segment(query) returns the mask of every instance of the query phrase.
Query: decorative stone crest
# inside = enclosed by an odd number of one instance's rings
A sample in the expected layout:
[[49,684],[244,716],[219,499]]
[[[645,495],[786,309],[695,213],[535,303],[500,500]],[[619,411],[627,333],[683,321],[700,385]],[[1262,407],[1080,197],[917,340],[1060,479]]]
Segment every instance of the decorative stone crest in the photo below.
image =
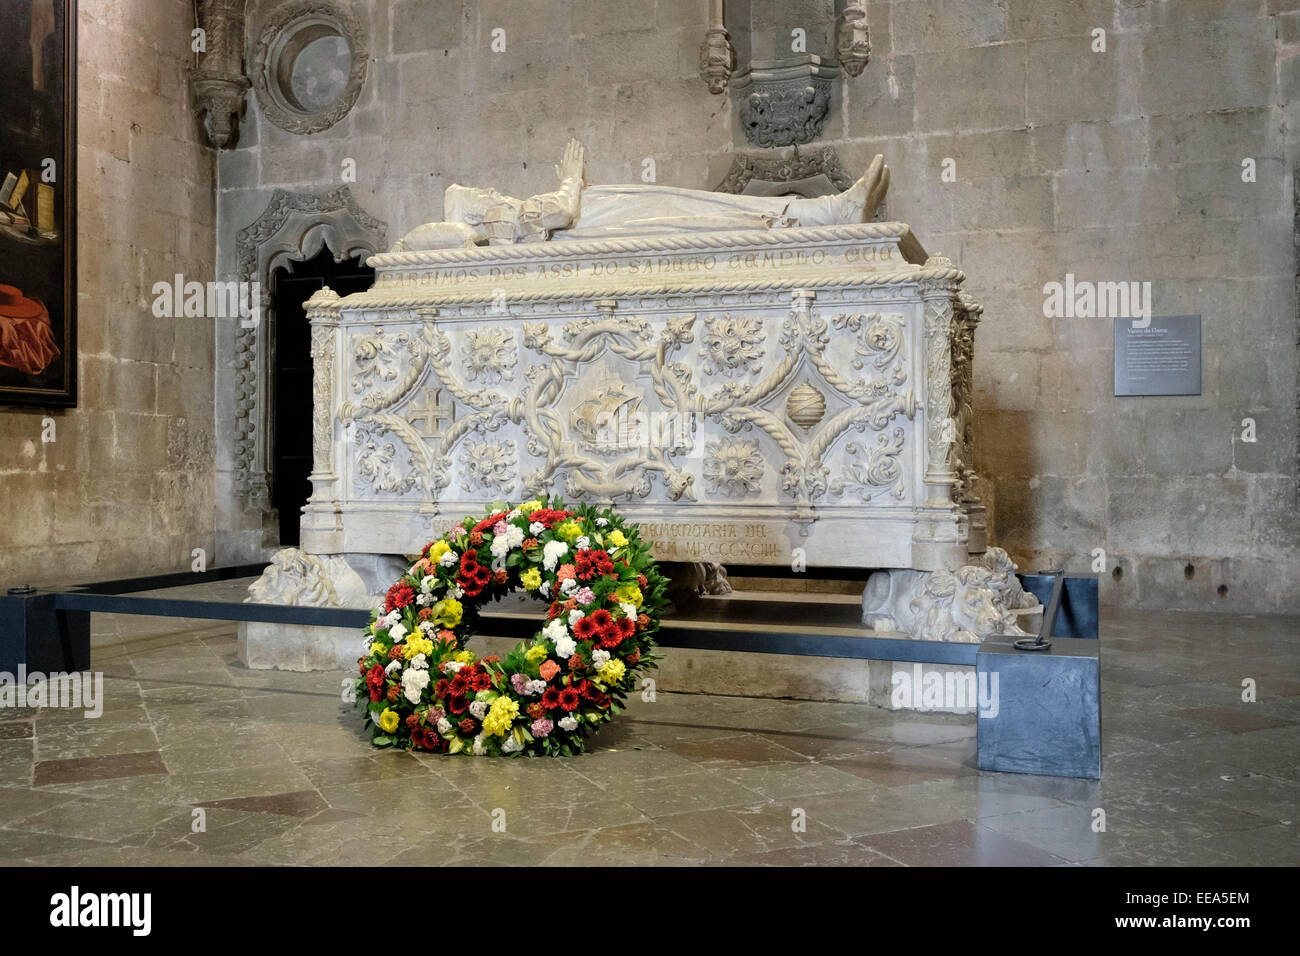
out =
[[813,152],[801,153],[796,150],[788,157],[741,153],[736,155],[731,168],[715,191],[736,194],[745,193],[752,183],[758,184],[763,192],[794,194],[809,197],[827,195],[848,189],[854,180],[844,169],[833,147],[823,147]]
[[821,135],[830,107],[832,79],[838,75],[838,68],[824,64],[814,53],[794,60],[756,61],[737,80],[735,86],[745,98],[741,101],[740,122],[747,140],[751,145],[769,148],[808,143]]

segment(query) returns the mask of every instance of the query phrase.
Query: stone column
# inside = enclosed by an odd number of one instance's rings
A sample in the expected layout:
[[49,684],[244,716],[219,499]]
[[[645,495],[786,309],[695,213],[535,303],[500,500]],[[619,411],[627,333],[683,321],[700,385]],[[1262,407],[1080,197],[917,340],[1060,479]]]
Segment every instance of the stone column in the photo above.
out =
[[923,348],[925,367],[924,407],[925,411],[926,470],[923,482],[928,493],[919,510],[917,528],[913,538],[913,564],[921,570],[956,569],[966,561],[967,529],[954,499],[958,479],[952,456],[959,439],[953,401],[954,304],[962,275],[946,257],[937,254],[928,259],[918,285],[923,304]]
[[313,469],[310,479],[313,491],[303,510],[301,529],[302,550],[316,554],[337,554],[343,551],[341,511],[339,500],[340,479],[336,472],[334,415],[337,375],[334,358],[338,352],[340,297],[327,287],[322,287],[306,302],[306,313],[311,329],[311,355],[313,362]]

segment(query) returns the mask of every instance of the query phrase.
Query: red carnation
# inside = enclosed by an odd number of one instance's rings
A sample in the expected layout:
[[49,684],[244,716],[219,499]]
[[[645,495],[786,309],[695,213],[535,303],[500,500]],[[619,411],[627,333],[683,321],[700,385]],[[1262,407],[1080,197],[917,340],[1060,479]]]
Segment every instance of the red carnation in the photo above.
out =
[[540,543],[537,538],[530,537],[523,540],[521,547],[523,550],[527,550],[538,547]]
[[405,718],[405,723],[408,729],[409,730],[413,731],[420,725],[420,717],[417,713],[412,713]]
[[473,528],[473,532],[482,532],[493,527],[499,521],[506,517],[507,512],[499,512],[484,519],[476,524]]
[[382,691],[385,681],[386,675],[383,667],[376,663],[367,673],[365,678],[372,702],[378,702],[382,696]]
[[398,699],[401,693],[401,689],[399,685],[395,684],[390,687],[387,693],[387,701],[390,703],[395,703]]
[[417,616],[418,621],[422,622],[427,620],[433,616],[433,607],[424,607],[419,609]]
[[639,574],[637,579],[639,588],[644,591],[648,587],[648,582],[647,577],[643,574]]
[[444,678],[437,681],[434,688],[435,696],[439,698],[443,698],[447,695],[449,687],[449,681]]
[[633,650],[633,652],[626,657],[626,662],[628,666],[635,665],[640,659],[640,648]]
[[573,516],[573,513],[566,510],[558,510],[546,508],[535,510],[529,517],[530,522],[539,522],[549,529],[557,523],[568,519]]
[[580,700],[578,692],[572,687],[567,687],[559,692],[559,704],[562,709],[566,711],[571,712],[579,706]]
[[543,693],[540,702],[543,707],[548,710],[552,710],[559,706],[560,702],[560,692],[558,688],[554,687],[547,687]]
[[568,660],[568,664],[570,671],[576,671],[586,667],[586,661],[579,655],[574,653]]
[[415,596],[414,591],[405,581],[399,581],[387,591],[385,609],[390,613],[395,610],[405,607],[413,603]]
[[608,694],[601,692],[596,692],[592,698],[592,702],[597,707],[601,709],[608,709],[611,703],[611,699]]

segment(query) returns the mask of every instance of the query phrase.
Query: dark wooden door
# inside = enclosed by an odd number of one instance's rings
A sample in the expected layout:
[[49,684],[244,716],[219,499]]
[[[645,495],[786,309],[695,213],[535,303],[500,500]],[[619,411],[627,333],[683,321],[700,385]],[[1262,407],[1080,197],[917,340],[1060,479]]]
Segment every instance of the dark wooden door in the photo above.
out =
[[326,284],[341,296],[371,288],[375,272],[356,259],[336,263],[327,247],[313,260],[293,263],[291,270],[277,270],[273,277],[272,305],[274,317],[274,364],[272,406],[272,504],[278,511],[280,547],[299,545],[301,509],[312,492],[309,478],[312,468],[313,428],[312,424],[313,380],[310,333],[303,303]]

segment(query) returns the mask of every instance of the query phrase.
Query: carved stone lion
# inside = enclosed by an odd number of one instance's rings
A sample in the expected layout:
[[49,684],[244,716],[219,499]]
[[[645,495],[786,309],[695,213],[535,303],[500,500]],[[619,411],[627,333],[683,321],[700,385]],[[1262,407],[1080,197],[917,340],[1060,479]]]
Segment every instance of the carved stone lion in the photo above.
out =
[[1002,549],[993,548],[984,556],[982,564],[965,566],[955,572],[943,571],[927,572],[912,570],[879,571],[870,576],[863,593],[863,623],[876,630],[901,632],[917,639],[976,643],[988,637],[1006,635],[1027,636],[1018,624],[1016,609],[1036,607],[1037,600],[1025,592],[1015,576],[1016,566]]
[[364,582],[342,557],[335,555],[312,555],[295,548],[285,548],[278,551],[259,579],[249,586],[249,601],[257,603],[326,607],[365,608],[371,604]]

